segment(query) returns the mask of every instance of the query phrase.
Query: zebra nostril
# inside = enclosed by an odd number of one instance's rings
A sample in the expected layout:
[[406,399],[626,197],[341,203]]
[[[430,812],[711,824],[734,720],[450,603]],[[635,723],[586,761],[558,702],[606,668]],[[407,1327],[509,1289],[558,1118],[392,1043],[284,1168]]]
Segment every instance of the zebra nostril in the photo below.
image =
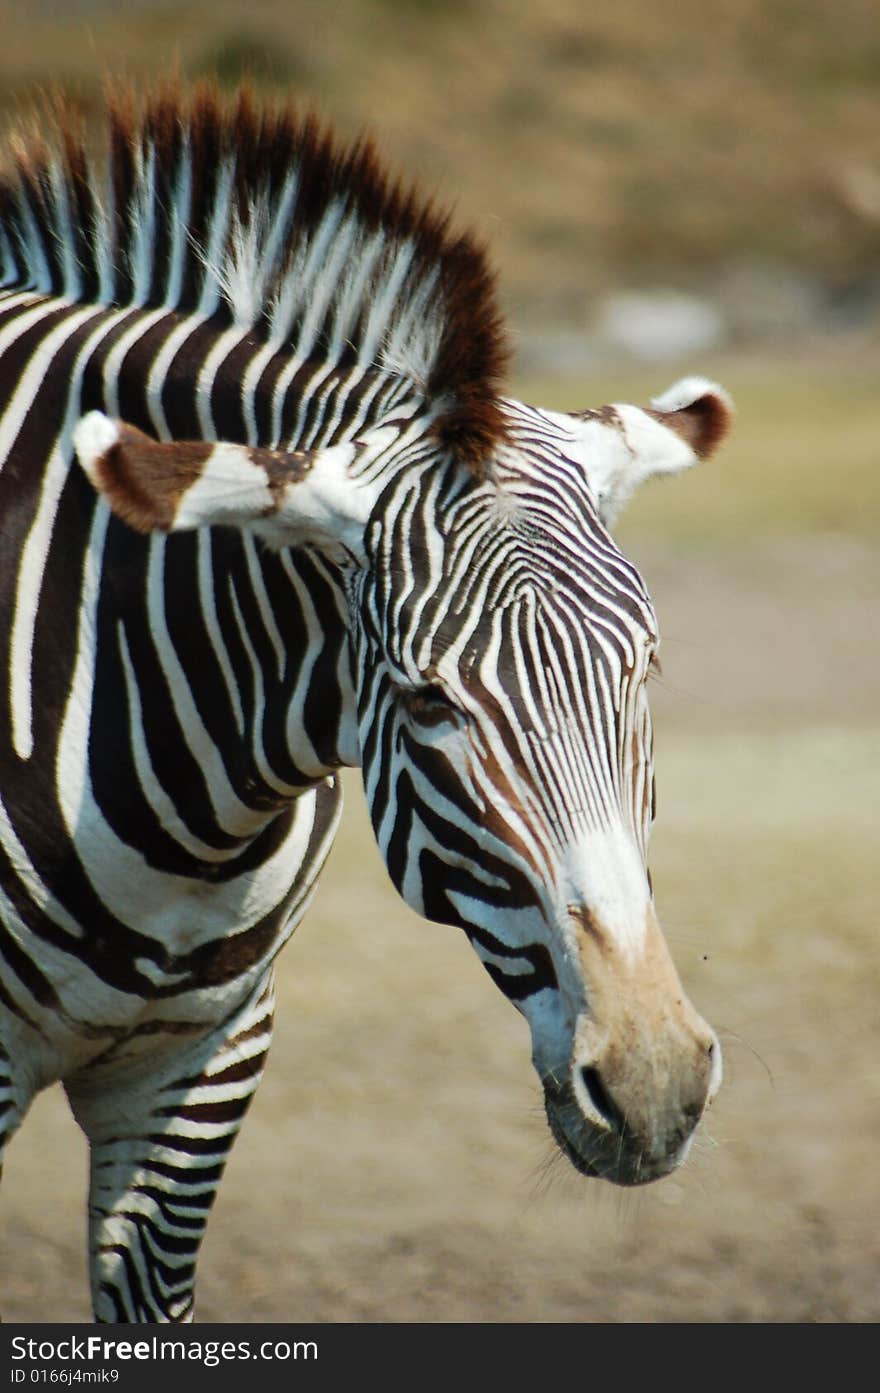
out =
[[591,1066],[583,1066],[580,1071],[582,1081],[589,1098],[594,1108],[608,1123],[614,1130],[623,1131],[625,1119],[622,1113],[609,1094],[602,1081],[598,1070]]

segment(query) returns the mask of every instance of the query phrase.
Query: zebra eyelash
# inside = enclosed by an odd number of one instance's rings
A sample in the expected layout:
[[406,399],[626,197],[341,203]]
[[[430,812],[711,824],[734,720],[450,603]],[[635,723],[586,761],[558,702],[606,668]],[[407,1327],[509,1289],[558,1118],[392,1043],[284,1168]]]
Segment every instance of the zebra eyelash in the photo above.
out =
[[420,726],[434,726],[454,723],[460,714],[441,688],[436,685],[426,684],[416,688],[401,689],[400,698],[408,716]]

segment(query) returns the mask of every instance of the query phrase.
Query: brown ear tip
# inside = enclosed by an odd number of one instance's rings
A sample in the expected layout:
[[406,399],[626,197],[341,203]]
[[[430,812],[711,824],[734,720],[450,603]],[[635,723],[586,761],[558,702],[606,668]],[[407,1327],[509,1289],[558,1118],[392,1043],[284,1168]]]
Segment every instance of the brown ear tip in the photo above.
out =
[[697,456],[702,460],[712,454],[729,432],[734,418],[734,405],[728,393],[716,383],[702,378],[687,378],[676,384],[660,397],[653,400],[652,404],[665,424],[686,440]]
[[726,393],[711,392],[704,395],[685,410],[693,417],[698,426],[697,437],[694,448],[700,458],[704,458],[713,453],[727,435],[732,425],[734,413],[732,402]]
[[[124,422],[113,420],[100,411],[93,411],[82,417],[73,429],[73,444],[81,466],[95,489],[106,501],[113,512],[136,531],[146,534],[155,531],[167,531],[173,523],[173,510],[162,492],[156,488],[157,475],[150,476],[150,465],[156,453],[162,450],[151,438]],[[207,452],[210,446],[199,446],[200,451]]]

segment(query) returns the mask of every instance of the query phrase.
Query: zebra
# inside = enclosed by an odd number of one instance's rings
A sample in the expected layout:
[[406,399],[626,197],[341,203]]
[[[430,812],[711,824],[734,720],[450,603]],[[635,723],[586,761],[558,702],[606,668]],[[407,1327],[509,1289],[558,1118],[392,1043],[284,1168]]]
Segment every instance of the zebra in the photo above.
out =
[[551,1134],[580,1173],[630,1187],[660,1178],[681,1164],[722,1075],[718,1040],[687,999],[658,924],[646,859],[654,802],[647,676],[657,660],[658,626],[645,585],[608,530],[642,480],[688,468],[719,445],[732,411],[721,387],[688,377],[644,408],[622,404],[564,414],[503,396],[510,348],[484,246],[410,188],[392,181],[367,137],[347,146],[316,118],[288,106],[167,88],[145,98],[108,97],[105,156],[90,155],[70,111],[37,136],[13,140],[0,186],[0,580],[3,597],[0,708],[0,1154],[38,1091],[60,1080],[90,1147],[89,1230],[91,1299],[97,1321],[191,1321],[197,1252],[229,1150],[263,1072],[272,1030],[274,959],[306,911],[341,815],[340,770],[360,765],[376,839],[396,889],[419,914],[464,930],[493,980],[527,1020]]

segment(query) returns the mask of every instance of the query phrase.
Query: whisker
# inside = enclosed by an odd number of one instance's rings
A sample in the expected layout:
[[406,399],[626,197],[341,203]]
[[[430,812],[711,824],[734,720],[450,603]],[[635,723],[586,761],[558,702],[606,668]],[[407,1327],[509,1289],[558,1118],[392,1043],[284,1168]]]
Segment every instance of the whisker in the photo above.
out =
[[776,1086],[775,1079],[771,1066],[750,1042],[729,1027],[722,1027],[717,1032],[720,1040],[729,1039],[742,1046],[761,1064],[766,1073],[771,1086],[775,1090]]

